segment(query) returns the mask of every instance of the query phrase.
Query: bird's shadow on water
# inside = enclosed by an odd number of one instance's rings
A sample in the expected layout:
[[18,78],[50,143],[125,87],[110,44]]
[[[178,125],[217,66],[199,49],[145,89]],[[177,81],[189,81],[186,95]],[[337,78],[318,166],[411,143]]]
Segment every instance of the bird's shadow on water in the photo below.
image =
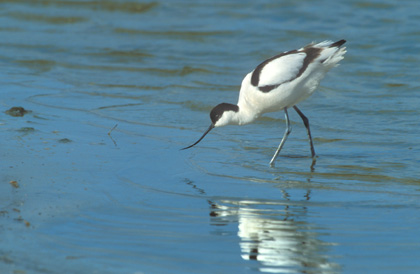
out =
[[[311,205],[310,201],[313,194],[310,189],[301,189],[298,195],[276,185],[279,195],[278,199],[272,199],[252,198],[252,193],[246,198],[227,196],[220,196],[214,197],[208,196],[206,190],[190,179],[185,178],[183,182],[193,189],[196,194],[205,198],[209,206],[209,215],[212,234],[222,237],[229,237],[229,235],[238,235],[239,239],[240,255],[247,265],[257,271],[268,272],[290,271],[303,273],[316,271],[337,272],[341,268],[337,263],[330,262],[330,258],[326,255],[331,244],[319,239],[319,235],[316,231],[321,229],[307,219],[311,212]],[[257,262],[259,264],[251,263],[251,261]]]

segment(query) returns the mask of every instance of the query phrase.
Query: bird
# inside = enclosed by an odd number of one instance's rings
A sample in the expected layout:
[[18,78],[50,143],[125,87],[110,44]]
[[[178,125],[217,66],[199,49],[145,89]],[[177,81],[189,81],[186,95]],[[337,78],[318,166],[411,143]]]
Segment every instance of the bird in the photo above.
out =
[[269,164],[273,166],[292,129],[289,117],[288,110],[293,108],[301,118],[306,128],[309,141],[312,159],[315,160],[316,156],[314,148],[308,119],[296,105],[314,93],[320,82],[331,68],[338,66],[339,61],[343,59],[347,48],[342,46],[347,41],[343,39],[336,42],[328,40],[318,43],[311,43],[299,49],[287,51],[274,56],[262,62],[252,71],[246,75],[242,82],[237,104],[221,103],[214,107],[210,113],[211,124],[202,136],[192,145],[182,148],[181,150],[188,149],[196,145],[214,128],[229,125],[244,125],[252,122],[259,118],[262,114],[270,112],[284,111],[286,127],[283,137]]

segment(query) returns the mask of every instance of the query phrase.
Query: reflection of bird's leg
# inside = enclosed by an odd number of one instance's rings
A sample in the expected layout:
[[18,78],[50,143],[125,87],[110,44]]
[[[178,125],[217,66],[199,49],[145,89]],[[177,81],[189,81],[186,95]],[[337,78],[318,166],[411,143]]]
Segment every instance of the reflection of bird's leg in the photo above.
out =
[[311,197],[310,196],[311,192],[310,188],[308,191],[307,189],[307,193],[303,196],[305,197],[307,201],[309,201]]
[[311,172],[314,172],[315,171],[316,157],[312,158],[312,163],[310,167]]
[[274,167],[274,163],[284,144],[287,139],[288,135],[290,134],[292,129],[290,124],[287,108],[284,108],[285,115],[286,121],[286,129],[283,137],[273,157],[270,162],[270,166],[273,167]]
[[[284,208],[284,212],[285,216],[284,215],[283,221],[287,221],[292,214],[291,215],[289,210],[290,208],[289,203],[287,203]],[[290,194],[285,190],[281,190],[283,198],[287,201],[290,201]]]
[[307,132],[309,139],[310,146],[312,158],[315,158],[315,153],[312,138],[310,129],[309,122],[308,118],[301,112],[297,106],[292,106],[299,115],[303,121],[304,124],[307,130]]
[[281,190],[281,191],[283,195],[282,195],[285,200],[290,201],[290,197],[289,193],[285,190]]

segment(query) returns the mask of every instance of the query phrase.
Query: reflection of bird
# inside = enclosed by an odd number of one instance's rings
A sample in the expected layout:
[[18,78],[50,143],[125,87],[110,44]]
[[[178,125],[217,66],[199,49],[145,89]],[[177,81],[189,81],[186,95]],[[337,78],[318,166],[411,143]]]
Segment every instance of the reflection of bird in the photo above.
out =
[[[260,262],[260,272],[275,273],[337,273],[338,265],[330,261],[328,257],[325,255],[326,251],[325,247],[331,244],[321,241],[318,234],[312,230],[311,225],[305,221],[305,211],[301,208],[292,206],[291,208],[268,210],[270,209],[259,210],[241,207],[238,212],[238,235],[240,238],[241,257],[245,260],[255,260]],[[292,217],[301,218],[301,220],[295,221],[291,218],[280,219],[282,212]]]
[[[339,265],[330,261],[328,248],[335,243],[325,242],[319,239],[320,235],[317,230],[307,219],[310,212],[305,202],[290,201],[289,193],[282,191],[284,200],[276,201],[254,199],[238,200],[222,200],[208,201],[211,205],[210,211],[211,223],[215,228],[214,233],[223,237],[229,237],[233,236],[230,224],[237,224],[241,257],[245,260],[258,261],[258,264],[252,263],[252,267],[264,273],[339,273]],[[302,197],[310,197],[309,189]]]
[[263,113],[284,110],[287,127],[279,146],[270,162],[272,166],[291,131],[291,127],[289,122],[288,109],[293,107],[302,119],[307,130],[310,143],[312,157],[314,158],[315,154],[308,120],[301,111],[295,105],[308,97],[313,93],[328,70],[337,65],[338,62],[344,58],[343,56],[346,52],[346,48],[341,46],[347,41],[341,40],[337,42],[327,41],[316,44],[310,44],[298,50],[294,50],[282,53],[266,60],[257,66],[252,72],[248,73],[242,82],[238,103],[237,105],[226,103],[222,103],[213,108],[210,113],[210,117],[212,122],[209,128],[197,142],[182,149],[187,149],[199,143],[213,128],[228,125],[241,125],[250,123],[262,115]]

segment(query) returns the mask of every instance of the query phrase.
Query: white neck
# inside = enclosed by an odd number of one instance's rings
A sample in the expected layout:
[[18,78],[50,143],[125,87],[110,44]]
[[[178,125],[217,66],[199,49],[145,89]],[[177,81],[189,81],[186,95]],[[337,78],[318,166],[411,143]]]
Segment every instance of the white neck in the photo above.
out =
[[245,102],[241,102],[240,105],[238,102],[239,110],[237,113],[235,113],[238,118],[237,117],[239,126],[240,125],[244,125],[252,122],[258,118],[262,114],[255,112],[255,109],[251,107],[247,104]]
[[247,89],[250,89],[250,82],[251,74],[253,73],[248,73],[242,82],[239,98],[238,102],[239,112],[237,113],[238,117],[238,124],[241,125],[247,124],[252,122],[258,118],[262,114],[255,105],[252,104],[252,100],[250,101],[247,95]]

